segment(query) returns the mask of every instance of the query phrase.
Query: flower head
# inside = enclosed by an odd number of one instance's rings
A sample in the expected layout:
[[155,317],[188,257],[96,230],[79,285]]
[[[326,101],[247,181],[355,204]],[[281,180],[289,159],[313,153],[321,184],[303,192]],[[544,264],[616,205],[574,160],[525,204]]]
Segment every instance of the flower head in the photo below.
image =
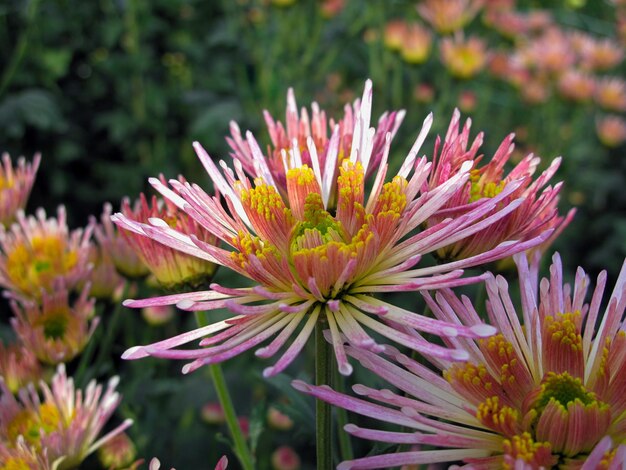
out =
[[76,300],[71,303],[68,290],[61,284],[57,285],[54,293],[43,292],[42,297],[39,301],[27,300],[12,300],[11,305],[15,315],[11,322],[14,329],[21,340],[35,355],[41,361],[48,364],[56,364],[70,361],[84,349],[98,323],[98,318],[93,319],[95,299],[88,299],[90,285],[87,283]]
[[128,238],[119,233],[111,220],[112,208],[111,203],[105,203],[99,224],[93,219],[93,224],[95,225],[94,234],[100,248],[111,259],[117,270],[120,274],[131,279],[138,278],[143,278],[150,273],[149,269],[140,258],[138,254],[129,242]]
[[419,14],[426,21],[438,32],[444,34],[452,33],[461,29],[474,18],[483,5],[483,1],[479,0],[422,0],[416,7]]
[[47,219],[44,209],[37,210],[36,217],[26,216],[20,210],[17,215],[17,222],[13,224],[10,230],[0,230],[0,286],[10,290],[12,296],[27,299],[41,299],[42,293],[53,293],[56,283],[61,282],[67,289],[72,289],[82,280],[87,277],[90,267],[88,262],[90,238],[93,226],[89,225],[85,230],[79,229],[69,232],[66,222],[65,207],[59,206],[56,218]]
[[19,436],[15,442],[11,443],[0,440],[0,468],[3,470],[51,470],[52,468],[47,457],[46,452],[39,453],[24,440],[23,436]]
[[100,447],[97,452],[100,463],[105,467],[111,469],[119,469],[126,468],[130,465],[132,465],[136,455],[136,448],[132,441],[126,433],[122,432],[114,436]]
[[32,188],[41,158],[40,154],[35,155],[32,163],[27,164],[22,156],[18,160],[17,167],[13,168],[12,162],[8,154],[4,152],[0,166],[0,224],[7,225],[13,221],[16,213],[20,209],[24,209]]
[[609,111],[621,112],[626,111],[626,81],[617,77],[605,77],[598,80],[596,85],[594,98],[598,105]]
[[[283,198],[287,198],[287,171],[305,165],[316,172],[316,178],[323,183],[322,193],[324,205],[331,207],[336,207],[337,191],[337,178],[341,162],[347,158],[356,160],[359,151],[363,154],[358,156],[365,164],[366,178],[371,176],[382,161],[386,146],[385,138],[388,133],[393,138],[405,115],[404,111],[385,112],[379,119],[377,129],[370,128],[372,97],[372,83],[368,80],[361,100],[356,100],[352,106],[345,105],[343,118],[338,121],[327,119],[326,113],[314,102],[311,106],[311,118],[305,107],[298,113],[294,92],[290,88],[287,95],[286,125],[274,120],[268,111],[264,111],[264,116],[272,144],[268,146],[268,154],[264,156],[253,134],[247,131],[245,141],[238,126],[234,121],[230,124],[231,137],[226,139],[233,151],[232,155],[239,163],[245,172],[253,178],[262,178],[266,183],[275,187]],[[371,148],[363,148],[364,144],[371,145]]]
[[[317,322],[328,322],[340,372],[348,375],[352,369],[346,358],[340,332],[346,335],[351,343],[375,350],[381,349],[363,326],[415,350],[445,357],[465,357],[464,351],[444,349],[412,335],[414,329],[436,334],[482,336],[492,330],[480,328],[463,329],[399,308],[378,298],[382,293],[417,291],[476,282],[483,277],[461,278],[463,268],[507,256],[546,240],[547,232],[525,243],[506,242],[472,257],[432,267],[418,267],[421,257],[473,234],[495,222],[519,205],[520,201],[502,202],[521,184],[517,180],[492,199],[484,199],[461,217],[443,220],[424,231],[419,228],[468,182],[471,163],[463,165],[440,185],[424,192],[431,164],[417,155],[433,119],[430,115],[398,173],[385,184],[390,133],[385,137],[385,148],[374,177],[371,192],[366,195],[365,182],[376,137],[368,119],[370,110],[363,107],[356,120],[365,124],[363,131],[355,132],[351,146],[351,157],[342,160],[336,180],[326,181],[333,173],[322,174],[315,160],[312,168],[295,157],[297,148],[290,153],[291,165],[285,159],[286,197],[281,196],[279,187],[260,177],[251,182],[236,159],[234,172],[221,161],[222,173],[198,143],[193,145],[223,199],[208,196],[197,186],[170,180],[171,190],[156,179],[151,180],[156,189],[228,246],[229,250],[203,242],[196,237],[171,229],[156,219],[139,227],[145,234],[176,249],[226,267],[254,282],[254,287],[231,288],[213,284],[210,290],[143,300],[127,300],[125,305],[135,307],[176,303],[181,310],[212,310],[226,307],[237,316],[157,343],[130,348],[122,357],[130,359],[152,356],[193,360],[183,368],[184,372],[228,359],[277,335],[269,344],[255,352],[264,359],[277,353],[292,335],[296,337],[275,365],[266,369],[264,375],[277,374],[290,364],[305,344]],[[198,349],[177,349],[182,345],[206,336]],[[328,193],[336,186],[336,205],[330,208]],[[337,140],[327,154],[337,156]],[[118,214],[113,217],[122,224],[124,215]]]
[[432,40],[432,35],[430,31],[419,23],[415,22],[408,25],[406,28],[400,51],[402,58],[407,62],[413,64],[421,64],[427,60],[430,52]]
[[124,286],[125,280],[118,272],[108,251],[105,251],[101,245],[91,244],[89,252],[89,261],[93,267],[87,280],[80,284],[81,288],[86,282],[90,282],[90,287],[89,294],[98,299],[112,299],[119,296]]
[[117,376],[110,380],[104,393],[101,385],[97,385],[95,381],[90,382],[85,391],[75,389],[73,380],[67,377],[64,365],[60,364],[50,386],[42,381],[40,385],[43,392],[43,401],[32,386],[21,390],[17,400],[2,381],[0,381],[0,438],[11,447],[23,440],[40,455],[45,456],[60,470],[75,468],[89,455],[110,439],[132,425],[132,420],[127,420],[96,441],[104,426],[117,407],[121,399],[115,389],[118,382]]
[[[347,351],[366,367],[400,389],[404,395],[357,385],[353,388],[356,393],[384,404],[378,404],[337,393],[326,387],[313,387],[297,381],[293,384],[298,389],[356,413],[411,428],[415,432],[388,432],[348,425],[345,430],[359,437],[393,443],[428,445],[445,449],[408,452],[364,458],[342,464],[339,468],[379,468],[407,464],[463,461],[471,468],[554,468],[558,461],[560,468],[617,468],[626,462],[626,402],[623,391],[626,380],[626,335],[622,319],[626,306],[626,262],[602,316],[600,306],[606,281],[606,272],[600,275],[589,304],[584,302],[590,281],[579,267],[573,287],[563,283],[560,257],[555,254],[548,278],[538,285],[536,265],[529,267],[525,256],[519,254],[516,258],[520,277],[521,309],[517,311],[510,297],[505,279],[499,276],[487,279],[487,311],[490,321],[501,333],[486,339],[448,338],[445,342],[470,350],[470,359],[465,362],[431,361],[443,376],[391,348],[385,351],[397,364],[370,352],[350,347]],[[467,297],[458,298],[450,289],[443,289],[434,296],[424,295],[436,317],[469,325],[480,322],[478,314]],[[602,460],[615,466],[600,467]]]
[[2,376],[9,390],[15,393],[20,389],[30,383],[37,383],[42,375],[40,364],[30,348],[20,343],[13,343],[7,346],[0,340],[0,376]]
[[595,81],[591,75],[572,69],[563,73],[560,77],[557,84],[559,93],[565,98],[578,102],[588,102],[593,97],[595,90]]
[[[206,260],[189,255],[171,248],[149,237],[142,231],[140,224],[151,219],[159,219],[166,227],[171,227],[189,235],[193,235],[206,244],[212,244],[216,243],[216,237],[207,231],[195,220],[169,200],[159,201],[154,195],[150,203],[143,193],[132,209],[127,199],[123,200],[121,211],[125,217],[122,223],[119,218],[115,220],[122,229],[122,235],[159,282],[165,289],[174,289],[186,286],[196,288],[209,282],[215,271],[216,265]],[[161,175],[161,182],[165,181]],[[184,183],[184,179],[179,182]]]
[[471,119],[467,120],[464,126],[460,127],[460,113],[456,109],[443,143],[439,137],[435,144],[433,160],[434,168],[428,184],[433,188],[441,184],[462,165],[471,162],[470,177],[463,187],[445,203],[441,210],[428,220],[428,224],[437,223],[448,217],[457,215],[472,207],[475,202],[495,197],[512,181],[517,181],[521,184],[508,196],[509,200],[519,198],[520,204],[497,223],[489,226],[487,230],[478,232],[456,243],[438,250],[439,257],[443,259],[457,259],[475,255],[506,240],[534,238],[548,228],[556,229],[548,242],[541,247],[545,250],[551,241],[567,226],[574,214],[573,209],[565,216],[559,216],[557,206],[562,183],[557,183],[554,187],[546,185],[559,167],[561,158],[556,158],[540,176],[533,180],[533,176],[541,160],[532,154],[525,157],[508,175],[504,176],[504,168],[514,150],[514,133],[507,136],[500,145],[489,163],[479,166],[483,156],[478,154],[484,136],[480,132],[474,140],[470,142]]
[[603,144],[608,147],[616,147],[626,141],[626,121],[620,116],[614,115],[610,115],[596,119],[596,130],[598,137]]
[[455,38],[443,38],[440,44],[441,60],[444,65],[454,77],[464,79],[468,79],[479,73],[484,67],[487,61],[486,43],[477,37],[468,37],[467,39]]

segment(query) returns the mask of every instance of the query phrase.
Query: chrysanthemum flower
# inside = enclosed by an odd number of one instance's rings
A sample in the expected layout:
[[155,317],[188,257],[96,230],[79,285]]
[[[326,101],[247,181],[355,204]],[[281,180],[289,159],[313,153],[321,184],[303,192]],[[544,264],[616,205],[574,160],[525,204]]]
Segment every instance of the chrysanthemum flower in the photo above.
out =
[[93,267],[88,278],[79,284],[82,288],[86,282],[90,283],[89,295],[98,299],[109,300],[120,296],[124,286],[125,280],[118,272],[108,251],[105,251],[101,245],[91,244],[89,252],[89,261]]
[[605,77],[598,80],[596,84],[594,99],[599,106],[609,111],[621,112],[626,111],[626,81],[617,77]]
[[430,53],[432,41],[432,35],[429,30],[417,22],[407,25],[402,43],[400,51],[402,58],[407,62],[411,64],[420,64],[426,61]]
[[403,19],[395,19],[387,22],[385,25],[383,36],[383,42],[385,46],[391,50],[400,50],[402,47],[408,26],[407,22]]
[[15,393],[21,388],[30,383],[37,383],[42,375],[41,367],[36,357],[30,348],[20,343],[13,343],[7,346],[0,340],[0,376],[2,376],[9,390]]
[[[278,187],[259,177],[252,185],[239,161],[235,159],[235,173],[222,162],[223,174],[199,144],[193,145],[227,206],[218,197],[210,197],[197,186],[171,180],[171,190],[154,177],[151,181],[155,188],[230,247],[225,249],[205,243],[195,237],[172,229],[164,222],[155,219],[138,227],[149,237],[189,254],[224,266],[254,281],[254,287],[230,288],[212,284],[211,290],[144,300],[129,300],[124,304],[131,307],[173,304],[184,310],[202,311],[226,308],[235,313],[235,317],[150,345],[133,347],[124,353],[126,360],[149,356],[194,360],[182,369],[186,373],[207,364],[223,361],[255,346],[277,334],[270,344],[255,352],[263,358],[275,355],[293,335],[297,336],[275,365],[263,371],[266,376],[277,374],[290,364],[303,347],[318,322],[328,322],[340,373],[352,373],[339,336],[341,331],[355,344],[377,350],[378,346],[363,326],[406,346],[425,353],[450,358],[467,357],[463,351],[445,349],[405,333],[406,328],[446,335],[479,336],[492,333],[492,329],[483,327],[461,328],[402,309],[377,298],[381,293],[416,291],[476,282],[483,277],[461,278],[463,268],[502,258],[541,242],[550,234],[545,233],[527,242],[510,241],[470,258],[432,267],[416,267],[423,256],[471,235],[498,221],[519,206],[521,200],[502,202],[519,187],[520,181],[511,182],[499,195],[475,204],[472,210],[455,219],[446,219],[424,231],[417,229],[468,181],[470,164],[464,165],[439,186],[423,193],[431,164],[416,156],[432,122],[430,115],[396,177],[384,184],[391,134],[387,133],[385,148],[373,182],[371,193],[366,197],[365,185],[375,134],[369,127],[369,110],[363,106],[357,118],[365,131],[355,132],[350,157],[343,160],[337,180],[325,181],[315,158],[311,167],[303,163],[297,150],[292,150],[285,168],[287,195],[283,200]],[[198,349],[176,349],[182,345],[206,336]],[[329,191],[336,186],[336,210],[329,208]],[[337,140],[327,154],[337,158]],[[122,214],[115,214],[116,223],[126,223]],[[337,164],[330,160],[327,167],[334,168]]]
[[[215,236],[206,230],[195,220],[168,200],[160,201],[154,195],[150,203],[145,196],[141,194],[133,209],[126,198],[122,203],[121,213],[125,216],[123,220],[115,219],[116,223],[122,229],[121,233],[143,262],[149,269],[161,286],[167,289],[173,289],[185,287],[197,288],[204,285],[208,285],[216,269],[216,265],[204,259],[198,258],[174,249],[146,236],[141,228],[142,223],[148,222],[152,218],[158,219],[170,227],[188,235],[192,235],[207,244],[214,244],[217,240]],[[180,184],[186,183],[181,179]],[[160,181],[165,182],[162,176]]]
[[460,38],[444,38],[440,43],[441,61],[451,74],[456,77],[462,79],[468,79],[476,75],[485,67],[487,60],[487,56],[486,43],[480,38],[471,36],[466,39]]
[[134,443],[125,432],[122,432],[113,437],[101,446],[98,450],[97,454],[100,462],[105,468],[112,469],[128,469],[128,467],[132,465],[137,453]]
[[23,436],[19,436],[15,443],[10,443],[0,440],[0,469],[5,470],[51,470],[52,468],[47,457],[46,452],[38,452],[26,442]]
[[419,14],[426,21],[438,32],[444,34],[452,33],[461,29],[472,20],[485,3],[481,0],[422,0],[416,7]]
[[40,154],[35,155],[32,163],[26,163],[23,157],[18,159],[17,167],[14,169],[10,158],[8,154],[4,153],[0,165],[0,225],[7,225],[13,221],[16,213],[20,209],[24,209],[32,188],[41,159]]
[[93,228],[91,224],[85,229],[77,229],[70,233],[67,226],[65,207],[59,206],[56,218],[47,218],[44,209],[37,210],[36,217],[26,216],[20,210],[17,215],[17,220],[8,231],[0,228],[0,286],[10,290],[12,296],[27,299],[40,299],[43,292],[53,293],[55,283],[61,281],[68,289],[72,289],[87,276],[90,266],[88,262],[90,241],[89,241]]
[[[392,140],[405,115],[405,111],[384,112],[379,119],[377,129],[369,128],[370,123],[372,99],[372,82],[367,80],[361,101],[357,99],[352,106],[345,105],[343,118],[337,122],[332,117],[328,120],[325,112],[314,102],[311,106],[311,119],[305,107],[299,113],[292,88],[287,94],[286,125],[274,120],[268,111],[264,111],[264,116],[272,144],[265,156],[252,133],[248,132],[244,141],[239,126],[234,122],[230,123],[231,137],[226,139],[233,151],[232,156],[239,161],[244,171],[254,178],[262,178],[267,183],[276,187],[285,200],[288,192],[286,172],[294,166],[295,162],[316,169],[319,178],[324,184],[324,204],[333,209],[336,205],[337,193],[336,189],[340,163],[346,158],[355,159],[358,147],[370,160],[363,166],[366,170],[366,178],[373,174],[382,160],[385,149],[385,136],[390,133]],[[372,148],[362,148],[367,143]],[[328,134],[329,126],[331,131],[330,138]]]
[[591,75],[572,69],[565,72],[558,80],[558,84],[557,85],[559,93],[565,98],[577,102],[587,102],[593,97],[595,90],[595,80]]
[[[471,469],[581,469],[622,468],[626,463],[626,401],[624,391],[626,380],[626,332],[622,321],[626,305],[626,262],[603,314],[600,309],[607,273],[601,273],[589,304],[584,301],[590,282],[582,269],[578,269],[573,287],[564,283],[560,258],[554,255],[549,277],[538,284],[536,266],[529,267],[525,255],[515,257],[520,276],[521,310],[517,310],[509,295],[507,282],[500,276],[487,279],[487,311],[490,321],[501,333],[476,341],[463,338],[444,339],[449,345],[469,350],[470,359],[464,363],[435,360],[431,363],[443,372],[443,376],[391,348],[385,351],[398,365],[368,351],[347,347],[348,353],[368,369],[382,377],[405,394],[355,385],[354,392],[380,404],[337,393],[326,386],[316,387],[297,381],[293,384],[299,390],[356,413],[403,426],[415,432],[395,432],[361,428],[351,424],[346,427],[347,432],[359,437],[391,443],[433,446],[445,449],[411,451],[363,458],[344,463],[337,468],[384,468],[408,464],[462,461]],[[458,298],[448,288],[438,292],[435,298],[425,295],[428,304],[438,319],[472,325],[480,322],[478,314],[467,297]]]
[[130,244],[127,238],[121,235],[116,229],[111,220],[112,211],[112,207],[110,203],[105,203],[99,224],[92,218],[92,222],[95,226],[94,235],[101,249],[110,257],[118,272],[123,276],[132,279],[143,278],[150,273],[150,269],[143,262]]
[[626,139],[626,121],[621,116],[613,115],[600,117],[596,121],[596,132],[600,141],[607,147],[616,147],[622,144]]
[[118,381],[117,376],[110,380],[104,393],[101,385],[97,385],[95,381],[90,382],[85,391],[75,389],[73,380],[67,377],[64,365],[60,364],[50,386],[42,381],[40,385],[43,395],[43,401],[32,386],[20,391],[18,400],[9,391],[3,381],[0,381],[0,388],[2,392],[0,399],[0,438],[10,445],[17,442],[21,437],[42,456],[45,451],[50,462],[59,470],[75,468],[89,455],[113,437],[122,432],[132,424],[132,420],[127,420],[96,441],[104,426],[121,401],[120,395],[115,391]]
[[90,287],[88,282],[76,300],[70,302],[68,290],[61,284],[57,284],[54,293],[43,292],[41,299],[36,301],[31,300],[11,301],[11,306],[15,315],[11,320],[12,326],[24,345],[30,349],[40,361],[49,364],[56,364],[70,361],[83,350],[98,324],[99,318],[93,318],[95,300],[88,298]]
[[551,186],[545,186],[561,164],[561,158],[556,158],[544,172],[533,181],[533,176],[540,162],[540,158],[530,154],[514,167],[508,175],[504,177],[504,168],[514,150],[514,134],[507,135],[488,164],[478,167],[484,155],[477,155],[484,139],[481,131],[470,144],[471,119],[467,119],[464,126],[460,128],[460,112],[455,110],[443,144],[438,136],[436,141],[433,156],[434,168],[429,180],[430,187],[434,188],[446,181],[450,175],[455,173],[461,165],[471,162],[470,178],[461,189],[446,202],[441,210],[428,220],[428,224],[437,223],[447,217],[456,216],[471,208],[479,201],[496,196],[512,181],[522,182],[508,197],[509,199],[520,198],[522,202],[519,207],[485,230],[438,250],[439,257],[443,259],[456,259],[470,257],[489,249],[505,240],[514,239],[523,240],[535,237],[549,228],[555,229],[554,235],[541,247],[544,251],[554,239],[570,222],[575,212],[573,209],[565,216],[559,216],[557,207],[562,183]]

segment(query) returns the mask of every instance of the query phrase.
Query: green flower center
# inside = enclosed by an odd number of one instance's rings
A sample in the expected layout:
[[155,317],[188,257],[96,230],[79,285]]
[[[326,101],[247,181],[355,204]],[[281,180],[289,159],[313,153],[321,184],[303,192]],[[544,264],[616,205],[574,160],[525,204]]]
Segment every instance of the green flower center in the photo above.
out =
[[597,401],[596,395],[592,392],[587,391],[583,385],[581,380],[572,376],[566,372],[559,374],[551,372],[546,377],[542,386],[542,391],[534,407],[540,414],[551,400],[555,400],[566,408],[569,403],[579,399],[585,406]]

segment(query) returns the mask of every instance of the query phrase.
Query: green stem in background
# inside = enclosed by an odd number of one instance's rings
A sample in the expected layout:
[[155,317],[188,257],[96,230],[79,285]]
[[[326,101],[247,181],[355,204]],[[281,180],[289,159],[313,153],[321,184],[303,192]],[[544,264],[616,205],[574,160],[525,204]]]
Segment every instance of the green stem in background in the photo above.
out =
[[[240,426],[221,366],[220,364],[210,364],[209,368],[211,376],[217,395],[220,404],[224,413],[228,428],[234,443],[234,451],[241,465],[244,470],[254,470],[254,460],[246,442],[244,435]],[[207,323],[202,312],[196,312],[196,319],[199,326],[205,326]]]
[[[327,470],[333,468],[332,461],[332,424],[331,405],[321,400],[316,400],[316,444],[317,470]],[[323,332],[327,325],[326,320],[318,320],[315,329],[315,386],[328,385],[332,387],[332,373],[330,365],[331,357],[330,344],[325,340]]]
[[[89,341],[87,347],[82,355],[74,377],[77,384],[81,386],[85,386],[88,380],[99,374],[99,370],[103,363],[110,358],[112,345],[119,328],[119,324],[124,307],[121,301],[115,303],[115,307],[111,315],[108,316],[106,310],[99,320],[102,320],[102,316],[106,315],[109,317],[106,322],[102,322],[98,327],[99,330],[105,329],[104,336],[100,336],[101,340],[96,342],[96,333]],[[128,292],[128,283],[125,283],[122,293],[121,298],[126,299]],[[95,344],[98,343],[98,354],[94,362]],[[87,366],[91,366],[88,373]]]
[[[347,411],[343,408],[338,407],[335,409],[337,420],[337,425],[339,444],[341,459],[343,461],[348,460],[352,460],[354,456],[351,439],[350,435],[343,430],[348,421],[348,416]],[[344,393],[346,388],[346,377],[341,376],[337,368],[335,368],[335,387],[338,392]]]
[[14,51],[0,79],[0,96],[2,96],[10,84],[22,61],[26,54],[29,37],[34,25],[35,19],[39,4],[39,0],[31,0],[28,5],[26,13],[26,17],[25,26],[19,38]]

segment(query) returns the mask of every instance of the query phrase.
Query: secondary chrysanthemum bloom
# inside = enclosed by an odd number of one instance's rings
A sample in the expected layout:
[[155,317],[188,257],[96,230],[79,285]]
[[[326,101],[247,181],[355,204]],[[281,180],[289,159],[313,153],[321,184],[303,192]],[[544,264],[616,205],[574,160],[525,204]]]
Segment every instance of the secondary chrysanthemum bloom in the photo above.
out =
[[626,81],[617,77],[605,77],[597,81],[594,98],[598,105],[609,111],[621,112],[626,111]]
[[419,23],[415,22],[407,25],[400,50],[402,58],[407,62],[413,64],[421,64],[427,60],[430,52],[432,41],[432,35],[430,31]]
[[67,377],[64,365],[59,365],[50,387],[43,380],[40,384],[43,395],[43,401],[32,386],[21,390],[17,400],[2,381],[0,381],[0,438],[10,446],[22,439],[41,455],[45,455],[57,470],[77,468],[85,458],[113,437],[122,432],[132,424],[132,420],[126,420],[101,438],[97,439],[103,428],[121,401],[120,395],[115,391],[118,381],[117,376],[110,380],[105,390],[94,381],[90,382],[85,391],[75,389],[73,380]]
[[15,315],[11,320],[12,326],[24,345],[30,349],[40,361],[50,364],[56,364],[70,361],[83,350],[96,327],[99,319],[93,318],[95,299],[88,299],[90,286],[87,282],[76,300],[70,301],[68,290],[61,284],[56,285],[54,293],[43,292],[42,297],[38,301],[26,300],[19,301],[11,300],[11,306]]
[[613,115],[604,116],[596,120],[596,132],[600,141],[608,147],[616,147],[622,144],[626,139],[626,121],[621,116]]
[[465,79],[471,78],[480,72],[485,66],[487,59],[486,43],[481,38],[471,36],[465,39],[459,37],[455,38],[443,38],[440,44],[441,60],[444,65],[452,75],[458,78]]
[[[468,181],[470,164],[464,165],[439,186],[424,192],[431,164],[417,155],[432,122],[430,115],[397,175],[384,184],[391,134],[386,135],[385,148],[374,178],[371,192],[366,197],[365,180],[375,137],[374,129],[369,129],[369,117],[359,113],[357,120],[364,123],[364,132],[355,133],[350,157],[343,160],[336,181],[325,181],[315,159],[312,168],[303,163],[297,151],[292,151],[286,174],[287,197],[283,200],[276,185],[258,177],[253,185],[236,159],[234,172],[221,161],[222,173],[199,144],[193,144],[201,160],[227,205],[218,197],[210,197],[197,186],[172,180],[170,189],[156,179],[151,180],[155,188],[230,247],[224,249],[175,230],[158,220],[139,226],[147,236],[190,254],[224,266],[254,281],[254,287],[229,288],[214,284],[211,290],[144,300],[128,300],[125,305],[135,307],[176,303],[183,310],[200,311],[228,308],[237,316],[155,344],[130,348],[122,357],[130,359],[152,356],[193,360],[182,369],[186,373],[207,364],[223,361],[255,346],[277,334],[270,344],[256,351],[257,355],[265,358],[275,355],[293,335],[294,340],[275,365],[264,370],[266,376],[281,372],[300,352],[318,322],[329,322],[340,372],[348,375],[352,370],[346,358],[339,332],[345,334],[352,343],[377,350],[378,346],[363,326],[417,351],[444,357],[466,357],[463,351],[442,348],[406,333],[407,328],[436,334],[478,336],[492,333],[490,328],[461,328],[402,309],[377,298],[381,293],[415,291],[476,282],[483,277],[461,278],[463,268],[501,258],[544,241],[549,232],[526,242],[509,241],[470,258],[432,267],[417,267],[422,256],[468,237],[503,218],[523,201],[517,200],[503,203],[521,182],[512,182],[498,195],[475,204],[472,210],[455,219],[446,219],[424,231],[418,229]],[[180,346],[205,336],[198,349],[176,349]],[[329,191],[336,186],[336,209],[329,208]],[[115,214],[118,223],[126,223],[122,214]],[[337,159],[338,152],[328,152]]]
[[[348,432],[358,437],[391,443],[435,446],[444,450],[422,450],[367,457],[344,463],[337,468],[385,468],[411,464],[462,461],[471,469],[618,469],[626,465],[626,402],[624,391],[626,380],[626,334],[623,317],[626,306],[626,262],[603,314],[600,309],[607,273],[601,273],[589,304],[585,300],[590,281],[582,269],[578,269],[573,287],[563,282],[560,258],[554,255],[549,278],[538,283],[536,265],[529,267],[525,256],[516,256],[520,278],[521,310],[517,311],[509,295],[507,282],[500,276],[487,279],[487,315],[500,334],[476,341],[463,338],[446,339],[450,346],[466,348],[471,356],[464,363],[435,360],[431,363],[443,372],[443,376],[391,348],[386,351],[400,366],[367,351],[349,347],[348,352],[364,366],[398,388],[403,394],[356,385],[353,391],[378,403],[337,393],[326,386],[316,387],[297,381],[293,384],[299,390],[359,414],[400,425],[415,432],[395,432],[346,426]],[[435,299],[426,294],[427,303],[437,318],[465,325],[480,323],[478,314],[467,297],[458,298],[449,288],[438,292]]]
[[32,163],[27,164],[24,158],[19,157],[16,168],[14,168],[10,157],[7,153],[3,153],[0,165],[0,224],[7,225],[14,220],[16,212],[20,209],[24,209],[32,188],[40,162],[41,157],[39,153],[35,155]]
[[424,0],[416,6],[419,15],[426,21],[438,32],[444,34],[452,33],[461,29],[472,20],[485,3],[481,0]]
[[56,218],[47,218],[44,209],[38,209],[35,216],[25,216],[22,210],[18,212],[16,221],[9,230],[0,229],[0,286],[11,291],[11,295],[21,298],[41,299],[42,292],[53,292],[55,283],[61,280],[68,289],[72,289],[87,276],[90,268],[88,261],[91,232],[94,228],[91,224],[85,229],[77,229],[70,233],[67,226],[65,207],[59,206]]
[[101,216],[99,225],[93,218],[92,222],[95,226],[94,235],[100,247],[112,260],[116,268],[121,275],[131,279],[143,278],[150,273],[149,269],[140,258],[128,241],[127,237],[122,236],[116,229],[111,220],[112,208],[111,203],[105,203]]
[[211,244],[216,243],[216,237],[205,229],[195,220],[168,200],[160,201],[153,195],[150,204],[142,192],[133,209],[126,198],[122,203],[121,211],[124,216],[124,220],[118,219],[114,220],[121,229],[121,233],[143,262],[149,269],[161,286],[167,289],[173,289],[185,287],[197,288],[204,285],[208,285],[216,269],[216,265],[204,259],[198,258],[174,249],[146,236],[141,228],[141,224],[147,222],[153,218],[161,220],[167,226],[186,234],[197,238],[204,243]]
[[[274,120],[267,110],[263,112],[272,144],[265,157],[253,134],[247,131],[245,141],[238,126],[234,121],[230,124],[231,137],[226,139],[233,151],[232,155],[241,165],[244,171],[254,178],[262,178],[268,184],[275,186],[283,197],[287,199],[287,182],[286,173],[296,162],[315,169],[324,185],[324,204],[335,208],[337,195],[336,186],[340,163],[346,158],[356,159],[359,150],[370,159],[365,164],[366,178],[373,174],[382,160],[385,149],[385,136],[390,133],[392,140],[406,113],[402,111],[384,112],[379,119],[376,129],[369,128],[372,102],[372,84],[369,79],[365,85],[362,100],[356,100],[352,106],[346,104],[344,108],[344,117],[337,122],[333,118],[328,119],[325,112],[314,102],[311,106],[312,115],[310,119],[306,108],[302,108],[299,116],[293,90],[289,89],[287,96],[286,125]],[[363,148],[366,143],[372,148]]]
[[45,452],[39,452],[28,444],[22,436],[19,436],[16,442],[10,443],[0,440],[0,469],[5,470],[51,470],[52,468]]
[[21,388],[30,383],[37,383],[42,375],[41,367],[31,349],[20,343],[13,343],[7,346],[0,340],[0,374],[11,391],[15,393]]
[[120,296],[124,286],[125,280],[118,272],[108,251],[105,251],[102,246],[92,244],[89,251],[89,261],[93,267],[87,279],[80,283],[81,288],[86,282],[90,282],[90,287],[89,294],[97,299],[110,300]]
[[578,102],[587,102],[593,97],[595,90],[595,80],[591,75],[572,69],[565,72],[558,80],[557,88],[559,92],[564,98]]
[[560,216],[557,208],[562,182],[553,186],[546,186],[560,165],[561,158],[555,159],[547,169],[533,181],[533,176],[541,160],[532,154],[524,158],[505,177],[504,168],[514,151],[514,134],[508,135],[499,146],[491,160],[486,165],[478,166],[484,156],[478,154],[483,141],[483,132],[479,133],[474,140],[470,141],[471,120],[467,118],[465,125],[461,128],[459,110],[455,111],[443,143],[439,137],[436,141],[433,156],[434,168],[429,180],[429,185],[433,188],[442,184],[463,165],[471,162],[470,178],[461,189],[446,202],[440,211],[428,220],[428,224],[437,223],[448,217],[457,216],[474,207],[475,203],[497,195],[512,181],[520,182],[516,190],[509,195],[508,199],[520,198],[522,202],[517,209],[488,228],[438,250],[439,257],[443,259],[458,259],[476,255],[506,240],[513,239],[523,240],[535,237],[549,228],[556,229],[551,238],[542,248],[546,248],[571,220],[575,211],[571,210],[566,216]]

